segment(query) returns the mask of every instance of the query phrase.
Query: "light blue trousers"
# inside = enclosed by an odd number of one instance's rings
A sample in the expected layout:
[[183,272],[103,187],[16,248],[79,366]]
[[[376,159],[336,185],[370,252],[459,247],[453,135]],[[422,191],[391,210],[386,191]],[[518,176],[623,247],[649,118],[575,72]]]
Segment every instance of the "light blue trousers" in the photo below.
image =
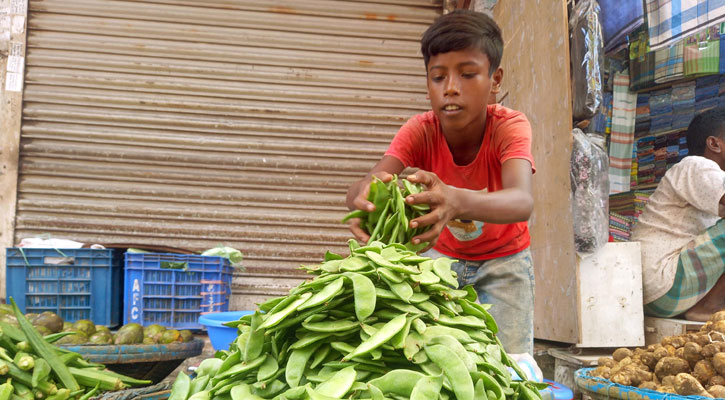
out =
[[[507,353],[513,354],[530,353],[533,357],[533,330],[534,292],[535,286],[533,264],[529,248],[512,255],[484,261],[460,260],[454,263],[451,267],[458,275],[458,281],[461,286],[472,285],[478,294],[478,301],[482,304],[492,304],[490,312],[498,324],[499,330],[497,335],[501,341]],[[433,258],[447,257],[432,249],[422,255]]]

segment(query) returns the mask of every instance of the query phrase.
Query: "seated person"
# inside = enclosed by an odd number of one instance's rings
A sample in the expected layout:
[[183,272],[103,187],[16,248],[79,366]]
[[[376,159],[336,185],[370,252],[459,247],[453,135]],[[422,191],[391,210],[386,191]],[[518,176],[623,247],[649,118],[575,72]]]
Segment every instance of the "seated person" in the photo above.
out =
[[711,314],[725,308],[725,223],[723,219],[725,199],[725,114],[725,108],[717,108],[703,112],[694,118],[687,129],[687,142],[689,155],[669,169],[652,195],[633,231],[632,240],[641,242],[645,314],[660,317],[673,317],[684,313],[687,320],[706,321]]

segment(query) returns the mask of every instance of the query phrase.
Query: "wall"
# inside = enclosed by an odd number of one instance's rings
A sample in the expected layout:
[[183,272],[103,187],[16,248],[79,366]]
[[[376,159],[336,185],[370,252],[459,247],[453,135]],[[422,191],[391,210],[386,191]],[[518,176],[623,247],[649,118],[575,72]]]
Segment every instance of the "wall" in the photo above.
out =
[[25,57],[25,33],[27,9],[27,0],[0,0],[0,105],[0,161],[0,284],[0,298],[5,299],[5,247],[13,246],[14,222],[17,193],[18,165],[23,78],[23,73]]

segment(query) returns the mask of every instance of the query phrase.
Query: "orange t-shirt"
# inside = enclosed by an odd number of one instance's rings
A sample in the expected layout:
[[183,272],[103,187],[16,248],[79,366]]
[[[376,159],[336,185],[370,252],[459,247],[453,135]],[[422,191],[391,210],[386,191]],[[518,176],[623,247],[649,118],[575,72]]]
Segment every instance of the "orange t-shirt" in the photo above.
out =
[[[476,159],[468,165],[462,166],[455,164],[444,136],[438,119],[432,111],[414,116],[404,124],[394,138],[385,154],[396,157],[407,167],[412,167],[434,172],[445,183],[454,187],[492,192],[502,189],[501,167],[504,161],[511,159],[525,159],[532,163],[532,172],[535,171],[531,148],[531,140],[532,136],[530,124],[523,113],[509,109],[497,104],[488,105],[484,138]],[[508,224],[495,224],[469,220],[454,220],[449,222],[437,241],[435,248],[439,252],[451,257],[468,260],[484,260],[496,258],[520,252],[529,246],[530,238],[527,221]]]

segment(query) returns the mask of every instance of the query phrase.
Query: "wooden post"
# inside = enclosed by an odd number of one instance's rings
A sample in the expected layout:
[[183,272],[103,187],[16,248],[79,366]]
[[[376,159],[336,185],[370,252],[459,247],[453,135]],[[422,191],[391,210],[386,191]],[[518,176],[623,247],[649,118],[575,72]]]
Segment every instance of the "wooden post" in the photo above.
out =
[[3,55],[0,59],[0,100],[2,104],[0,110],[0,163],[0,298],[4,300],[6,296],[6,271],[5,248],[13,246],[18,182],[21,114],[22,114],[22,92],[24,85],[24,75],[28,0],[0,0],[0,51]]
[[531,123],[533,131],[532,150],[537,169],[532,181],[535,203],[534,212],[530,221],[531,245],[536,278],[535,309],[535,337],[545,339],[577,344],[579,338],[577,292],[578,285],[573,234],[573,221],[571,209],[570,162],[572,143],[572,103],[571,99],[568,26],[566,0],[500,0],[494,8],[494,18],[502,29],[505,46],[502,64],[504,76],[500,101],[503,105],[524,112]]

